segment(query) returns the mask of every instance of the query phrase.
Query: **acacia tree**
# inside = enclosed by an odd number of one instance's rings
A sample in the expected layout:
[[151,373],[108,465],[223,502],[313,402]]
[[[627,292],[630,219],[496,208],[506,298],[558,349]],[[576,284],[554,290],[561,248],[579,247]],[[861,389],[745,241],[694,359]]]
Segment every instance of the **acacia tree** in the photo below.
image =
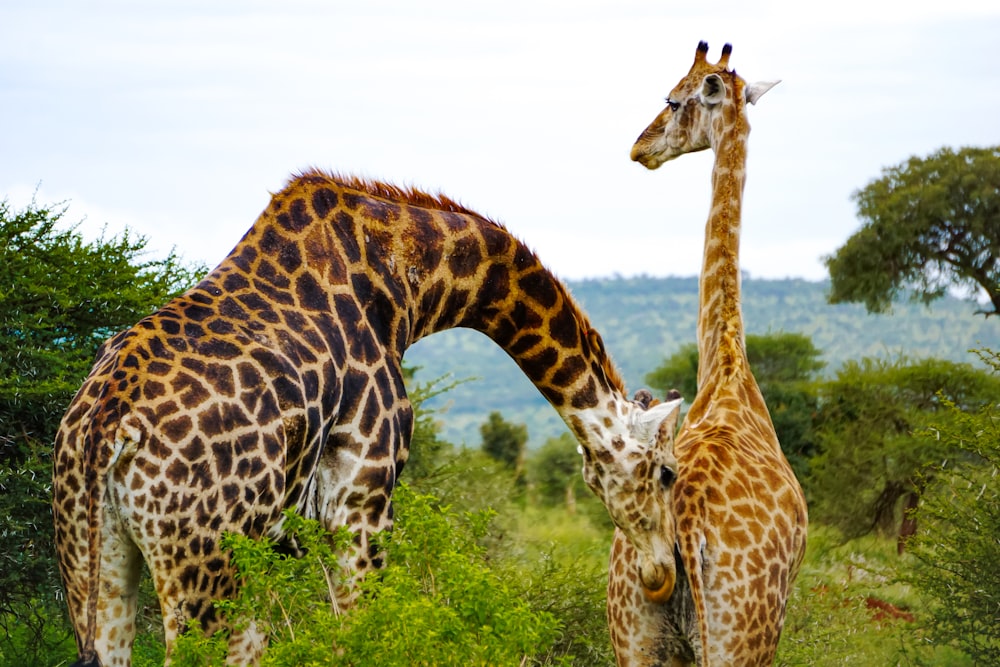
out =
[[852,194],[863,225],[839,250],[824,259],[831,278],[830,303],[862,302],[869,312],[885,312],[902,292],[911,291],[913,298],[928,303],[944,295],[949,288],[967,289],[971,292],[985,291],[991,306],[982,312],[987,316],[1000,313],[1000,146],[984,148],[942,149],[925,158],[912,157],[902,164],[884,169],[882,176]]
[[[808,458],[814,453],[814,439],[812,431],[812,418],[816,408],[816,397],[813,383],[816,373],[826,365],[820,358],[821,353],[814,345],[809,337],[798,333],[780,332],[760,335],[750,334],[746,336],[747,357],[770,413],[782,450],[799,476],[805,475]],[[693,400],[697,390],[698,349],[694,342],[683,346],[645,377],[646,384],[662,392],[676,387],[687,401]]]
[[41,664],[38,651],[65,638],[51,621],[65,607],[57,598],[60,587],[54,556],[51,511],[51,441],[68,402],[87,374],[98,348],[111,333],[140,319],[181,289],[193,283],[200,269],[185,268],[174,253],[161,260],[145,258],[146,239],[127,233],[115,238],[86,242],[74,228],[59,225],[66,208],[32,204],[23,210],[13,210],[6,200],[0,201],[0,536],[0,628],[0,656],[24,664]]

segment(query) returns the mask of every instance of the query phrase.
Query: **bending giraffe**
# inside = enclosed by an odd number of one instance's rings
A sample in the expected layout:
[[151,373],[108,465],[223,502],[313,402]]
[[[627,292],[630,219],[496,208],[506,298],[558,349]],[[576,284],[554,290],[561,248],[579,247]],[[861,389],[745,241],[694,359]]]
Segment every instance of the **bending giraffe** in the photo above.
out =
[[[382,564],[371,536],[392,526],[391,493],[407,457],[414,416],[404,389],[401,360],[408,346],[431,333],[454,327],[470,327],[487,334],[509,354],[564,419],[582,446],[584,478],[637,549],[636,577],[653,590],[672,586],[672,544],[654,518],[667,515],[663,486],[671,482],[677,468],[670,449],[680,401],[651,405],[645,400],[630,401],[598,335],[564,287],[525,246],[499,225],[443,197],[372,182],[311,172],[294,179],[278,194],[227,258],[197,286],[104,344],[93,369],[65,414],[55,442],[53,500],[58,557],[82,666],[130,665],[140,567],[144,560],[152,575],[164,621],[168,660],[174,639],[193,619],[210,633],[223,625],[212,602],[235,594],[234,574],[218,543],[224,531],[281,539],[283,509],[294,507],[332,530],[345,525],[355,534],[351,558],[354,580]],[[256,664],[266,643],[252,625],[230,636],[228,663]],[[348,581],[336,602],[348,607],[358,592]]]
[[636,554],[624,536],[618,532],[612,550],[608,595],[609,622],[619,665],[770,665],[773,661],[784,621],[787,597],[804,555],[807,529],[807,509],[803,492],[781,450],[768,411],[747,361],[740,298],[739,242],[748,135],[747,103],[755,103],[774,83],[749,85],[727,66],[732,48],[727,43],[717,64],[707,63],[708,44],[701,42],[689,73],[671,90],[666,107],[639,136],[630,157],[651,170],[683,154],[710,148],[714,151],[711,208],[706,228],[703,267],[700,275],[697,338],[699,356],[698,390],[677,436],[674,449],[679,473],[672,490],[674,535],[668,536],[677,548],[676,588],[670,595],[647,595],[633,573]]

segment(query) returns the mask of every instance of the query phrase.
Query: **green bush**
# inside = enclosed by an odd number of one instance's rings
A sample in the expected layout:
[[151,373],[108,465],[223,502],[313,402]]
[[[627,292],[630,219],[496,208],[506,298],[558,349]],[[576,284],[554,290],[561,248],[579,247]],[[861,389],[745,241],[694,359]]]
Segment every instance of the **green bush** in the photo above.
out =
[[[1000,665],[1000,485],[997,481],[1000,470],[1000,408],[994,403],[974,413],[964,412],[946,401],[950,418],[939,428],[930,429],[923,434],[925,438],[944,445],[953,455],[928,470],[929,488],[915,517],[920,529],[909,544],[916,561],[905,577],[928,597],[926,631],[936,643],[954,645],[980,665]],[[981,351],[980,356],[996,374],[1000,374],[1000,354]]]
[[842,533],[831,527],[810,525],[810,537],[805,560],[788,601],[786,623],[774,664],[787,667],[831,667],[848,664],[867,665],[920,665],[924,667],[972,667],[972,663],[954,649],[934,643],[923,629],[924,596],[897,574],[909,570],[914,560],[908,555],[898,557],[894,540],[870,536],[844,542]]
[[[488,566],[480,542],[493,516],[488,512],[457,514],[431,496],[416,494],[403,484],[396,490],[397,520],[393,534],[384,540],[389,565],[363,581],[360,602],[347,614],[341,614],[332,604],[331,590],[343,579],[337,555],[348,533],[338,533],[332,547],[317,523],[287,514],[288,531],[307,553],[299,559],[278,554],[269,540],[254,541],[241,536],[229,536],[226,541],[240,575],[241,591],[237,599],[218,604],[236,624],[252,620],[271,640],[262,665],[516,665],[536,654],[544,653],[557,637],[559,624],[551,613],[536,611],[516,595],[516,590]],[[224,633],[208,638],[193,630],[178,640],[174,658],[176,666],[223,664],[225,652]]]

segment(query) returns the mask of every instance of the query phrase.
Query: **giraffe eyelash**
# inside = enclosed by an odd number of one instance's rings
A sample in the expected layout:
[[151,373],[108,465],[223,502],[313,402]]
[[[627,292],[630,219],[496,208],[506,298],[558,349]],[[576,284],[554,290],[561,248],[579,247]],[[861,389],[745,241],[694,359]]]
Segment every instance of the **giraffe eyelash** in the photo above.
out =
[[676,112],[681,106],[680,102],[675,101],[669,98],[664,99],[666,103],[672,112]]

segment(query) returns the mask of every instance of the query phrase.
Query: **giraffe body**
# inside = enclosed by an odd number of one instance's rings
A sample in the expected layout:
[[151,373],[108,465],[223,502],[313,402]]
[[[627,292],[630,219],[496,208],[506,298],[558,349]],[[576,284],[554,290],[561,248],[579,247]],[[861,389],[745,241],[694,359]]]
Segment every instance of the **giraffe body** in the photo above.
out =
[[727,67],[731,48],[727,44],[717,65],[706,62],[707,44],[700,43],[691,71],[669,94],[667,107],[637,139],[631,157],[651,170],[684,153],[712,148],[716,156],[712,174],[712,206],[706,228],[704,262],[700,278],[698,332],[698,390],[677,436],[674,449],[678,462],[678,477],[672,489],[672,529],[676,532],[677,586],[666,602],[650,601],[630,570],[635,553],[628,541],[616,533],[610,568],[608,609],[613,641],[619,665],[772,665],[784,621],[786,600],[804,554],[807,528],[807,508],[802,490],[782,452],[766,406],[746,358],[740,299],[739,238],[749,123],[746,117],[746,102],[754,102],[774,84],[748,84]]
[[[355,536],[349,560],[355,580],[382,563],[371,536],[392,526],[391,493],[407,457],[414,416],[404,388],[401,361],[408,346],[428,334],[453,327],[478,328],[504,348],[567,422],[582,446],[585,479],[639,550],[636,576],[650,589],[673,585],[671,546],[654,517],[666,516],[661,481],[677,470],[670,448],[679,401],[655,405],[629,400],[597,333],[563,287],[526,247],[503,228],[446,198],[378,183],[311,172],[292,180],[273,200],[232,253],[197,286],[104,344],[91,372],[65,414],[55,443],[53,501],[58,555],[82,665],[129,665],[135,629],[136,589],[142,561],[149,565],[163,614],[168,654],[176,636],[193,620],[210,632],[224,624],[212,603],[236,592],[232,569],[218,542],[224,531],[282,539],[281,512],[290,507],[332,529],[347,525]],[[266,642],[251,626],[231,636],[228,662],[253,665]],[[351,579],[338,592],[340,605],[349,606],[357,593]]]

